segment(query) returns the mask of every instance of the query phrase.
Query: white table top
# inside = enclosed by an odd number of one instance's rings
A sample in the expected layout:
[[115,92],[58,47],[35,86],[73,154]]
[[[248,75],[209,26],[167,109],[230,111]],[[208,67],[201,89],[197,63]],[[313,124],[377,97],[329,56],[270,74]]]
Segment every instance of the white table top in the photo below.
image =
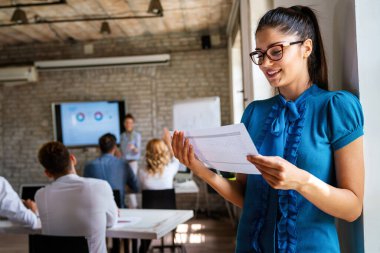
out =
[[[120,220],[115,227],[107,229],[107,237],[124,238],[149,239],[158,239],[167,234],[174,229],[180,224],[185,222],[192,218],[194,214],[192,210],[170,210],[136,209],[120,209]],[[27,234],[37,234],[41,233],[41,229],[30,229],[14,224],[7,220],[0,220],[0,233]]]

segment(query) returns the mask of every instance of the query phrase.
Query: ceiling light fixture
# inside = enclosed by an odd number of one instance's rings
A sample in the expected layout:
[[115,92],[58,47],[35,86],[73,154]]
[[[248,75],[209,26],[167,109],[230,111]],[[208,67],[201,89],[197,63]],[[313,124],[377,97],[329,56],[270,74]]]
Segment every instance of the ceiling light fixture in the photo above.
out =
[[105,22],[102,22],[100,32],[102,35],[111,34],[111,30],[108,22],[107,21],[103,21]]
[[20,24],[27,24],[28,22],[28,20],[25,12],[22,10],[18,8],[14,11],[14,12],[11,18],[11,22],[14,22]]
[[151,0],[149,6],[148,11],[146,12],[158,15],[163,15],[163,10],[162,6],[160,2],[160,0]]

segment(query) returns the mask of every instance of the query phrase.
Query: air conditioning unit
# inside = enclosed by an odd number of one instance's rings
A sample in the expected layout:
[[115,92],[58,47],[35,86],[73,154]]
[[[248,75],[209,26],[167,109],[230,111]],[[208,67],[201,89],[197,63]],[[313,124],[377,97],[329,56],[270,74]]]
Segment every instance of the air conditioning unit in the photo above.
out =
[[170,54],[158,54],[156,55],[148,55],[134,56],[116,57],[94,58],[84,59],[62,60],[43,61],[39,61],[35,62],[35,66],[40,70],[54,70],[69,69],[92,68],[99,68],[119,66],[125,66],[154,65],[168,65],[170,60]]
[[32,82],[36,82],[38,79],[38,74],[35,67],[33,66],[22,66],[18,67],[8,67],[0,68],[0,84],[11,85],[11,86],[16,85],[23,84]]

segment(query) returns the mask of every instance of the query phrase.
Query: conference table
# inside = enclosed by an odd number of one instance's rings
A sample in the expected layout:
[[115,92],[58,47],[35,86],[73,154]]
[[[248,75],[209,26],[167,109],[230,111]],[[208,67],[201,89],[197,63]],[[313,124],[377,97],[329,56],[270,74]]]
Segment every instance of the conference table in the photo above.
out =
[[[107,229],[106,236],[112,238],[144,239],[158,239],[164,236],[176,228],[180,224],[186,222],[194,216],[193,210],[169,210],[147,209],[120,209],[120,217],[116,226]],[[41,234],[41,228],[33,229],[27,228],[13,223],[7,220],[0,220],[0,233],[15,234]]]

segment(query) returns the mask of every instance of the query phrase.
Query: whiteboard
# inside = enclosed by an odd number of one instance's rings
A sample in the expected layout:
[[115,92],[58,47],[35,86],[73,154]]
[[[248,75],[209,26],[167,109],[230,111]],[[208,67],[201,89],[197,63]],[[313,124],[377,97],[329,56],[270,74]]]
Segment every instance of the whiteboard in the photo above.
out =
[[221,126],[221,119],[220,98],[216,96],[214,97],[209,97],[193,99],[186,100],[180,101],[176,101],[173,106],[173,126],[174,130],[189,130],[218,127]]

